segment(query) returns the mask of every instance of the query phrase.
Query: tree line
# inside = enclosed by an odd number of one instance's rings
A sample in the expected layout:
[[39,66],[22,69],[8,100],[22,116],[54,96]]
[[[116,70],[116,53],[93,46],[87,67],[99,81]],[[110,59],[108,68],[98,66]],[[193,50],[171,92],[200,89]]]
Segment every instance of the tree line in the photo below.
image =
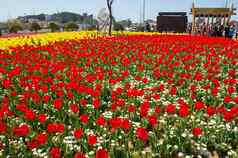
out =
[[[31,31],[32,32],[37,32],[42,29],[43,29],[38,22],[32,22],[28,27],[24,27],[20,22],[13,22],[8,24],[6,29],[4,29],[8,31],[6,32],[12,33],[16,33],[20,31],[27,30]],[[60,31],[61,28],[66,31],[76,31],[80,28],[79,27],[75,22],[70,22],[66,24],[63,26],[61,26],[55,22],[51,22],[47,25],[49,26],[45,29],[49,29],[52,31],[50,32],[55,32]],[[1,36],[1,32],[0,30],[0,34]]]
[[[106,0],[107,4],[108,11],[109,15],[109,26],[108,33],[111,37],[112,33],[112,27],[114,24],[114,29],[117,30],[124,30],[123,24],[125,27],[125,22],[127,26],[131,25],[131,21],[127,20],[121,21],[120,23],[115,20],[112,13],[112,5],[114,2],[114,0]],[[21,24],[17,22],[14,22],[8,25],[8,31],[11,33],[16,33],[24,29]],[[69,31],[75,31],[79,29],[79,26],[74,22],[70,22],[66,24],[65,24],[63,28],[64,30]],[[61,27],[59,24],[52,22],[50,24],[49,22],[48,29],[50,29],[52,33],[53,32],[60,31]],[[31,31],[38,32],[41,28],[40,24],[39,24],[36,22],[32,22],[30,25],[29,30]],[[0,34],[1,36],[2,32],[0,29]]]

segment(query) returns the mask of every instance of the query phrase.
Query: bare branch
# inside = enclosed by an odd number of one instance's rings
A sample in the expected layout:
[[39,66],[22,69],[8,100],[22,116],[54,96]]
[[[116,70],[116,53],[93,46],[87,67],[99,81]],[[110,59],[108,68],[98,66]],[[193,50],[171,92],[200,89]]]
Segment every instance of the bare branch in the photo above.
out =
[[112,6],[112,3],[115,1],[113,0],[110,1],[110,6]]
[[107,6],[108,8],[110,21],[109,26],[109,33],[108,31],[109,35],[111,35],[112,27],[112,18],[113,20],[112,11],[112,5],[114,1],[115,0],[107,0]]

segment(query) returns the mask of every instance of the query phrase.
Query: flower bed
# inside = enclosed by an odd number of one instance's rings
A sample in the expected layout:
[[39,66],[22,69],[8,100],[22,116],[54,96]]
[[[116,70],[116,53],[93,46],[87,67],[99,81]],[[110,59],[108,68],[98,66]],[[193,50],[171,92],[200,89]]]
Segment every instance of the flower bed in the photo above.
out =
[[221,156],[238,157],[238,129],[237,125],[238,107],[238,88],[237,84],[238,72],[238,43],[226,39],[186,36],[130,35],[132,36],[108,37],[101,37],[49,42],[45,45],[40,46],[28,45],[11,48],[11,53],[4,53],[0,54],[0,149],[1,157],[46,157],[105,158],[109,157],[113,158],[164,157],[190,157],[199,156],[208,157],[214,154]]
[[[54,42],[64,41],[78,39],[91,38],[95,38],[101,36],[107,36],[107,33],[103,32],[105,33],[94,31],[83,31],[79,32],[65,32],[49,33],[29,34],[18,34],[7,37],[0,37],[0,53],[2,52],[11,51],[11,48],[17,47],[30,46],[36,46],[34,47],[40,46],[44,46]],[[162,33],[153,32],[155,33],[145,32],[113,32],[111,33],[115,36],[121,36],[140,35],[162,35],[166,33]],[[167,33],[165,34],[168,35],[183,35],[185,34],[181,34]]]
[[10,51],[12,47],[13,48],[15,47],[32,46],[42,46],[47,45],[51,43],[62,41],[65,41],[75,39],[80,39],[98,36],[101,35],[97,32],[91,31],[87,31],[83,32],[64,32],[52,33],[26,34],[18,35],[20,36],[6,37],[0,38],[0,53],[3,52]]

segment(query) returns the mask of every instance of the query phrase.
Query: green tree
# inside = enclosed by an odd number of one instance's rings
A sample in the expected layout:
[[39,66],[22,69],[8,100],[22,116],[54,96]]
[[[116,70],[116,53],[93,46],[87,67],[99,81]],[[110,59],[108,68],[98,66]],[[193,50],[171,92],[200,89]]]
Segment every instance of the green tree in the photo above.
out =
[[126,27],[130,27],[132,25],[132,21],[129,19],[125,20],[122,20],[117,22],[125,28]]
[[75,31],[79,29],[77,28],[79,28],[77,24],[73,22],[69,22],[71,23],[66,24],[65,29],[67,31]]
[[137,25],[136,31],[139,32],[143,32],[144,30],[144,26],[140,25],[138,27]]
[[114,17],[113,19],[113,27],[115,31],[124,31],[124,28],[122,24],[121,26],[121,23],[116,21]]
[[97,26],[95,25],[91,25],[90,28],[89,26],[87,30],[89,31],[93,31],[97,30]]
[[16,33],[21,30],[23,29],[21,25],[18,23],[14,23],[10,25],[9,30],[10,33]]
[[53,22],[52,21],[49,25],[49,27],[51,30],[51,32],[55,32],[60,30],[60,26],[57,24]]
[[35,31],[36,32],[41,29],[40,25],[36,22],[33,22],[30,27],[30,31]]

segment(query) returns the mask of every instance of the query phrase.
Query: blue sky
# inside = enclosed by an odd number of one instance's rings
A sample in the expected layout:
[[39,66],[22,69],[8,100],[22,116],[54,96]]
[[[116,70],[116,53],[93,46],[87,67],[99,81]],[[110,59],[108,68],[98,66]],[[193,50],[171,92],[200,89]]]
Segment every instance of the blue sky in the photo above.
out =
[[[18,16],[21,16],[25,14],[34,14],[45,13],[49,14],[54,13],[58,11],[70,11],[80,13],[86,12],[92,14],[97,15],[100,9],[106,6],[106,0],[0,0],[0,22],[10,18],[14,18]],[[146,0],[146,18],[150,18],[154,20],[158,13],[158,12],[165,11],[184,11],[189,12],[192,4],[192,0]],[[115,0],[113,7],[114,16],[118,19],[125,19],[129,18],[134,21],[140,21],[140,9],[142,5],[142,0]],[[195,0],[197,5],[202,7],[206,6],[215,7],[220,7],[225,6],[225,0]],[[234,2],[238,8],[238,0],[229,0]],[[238,15],[232,18],[238,20]]]

